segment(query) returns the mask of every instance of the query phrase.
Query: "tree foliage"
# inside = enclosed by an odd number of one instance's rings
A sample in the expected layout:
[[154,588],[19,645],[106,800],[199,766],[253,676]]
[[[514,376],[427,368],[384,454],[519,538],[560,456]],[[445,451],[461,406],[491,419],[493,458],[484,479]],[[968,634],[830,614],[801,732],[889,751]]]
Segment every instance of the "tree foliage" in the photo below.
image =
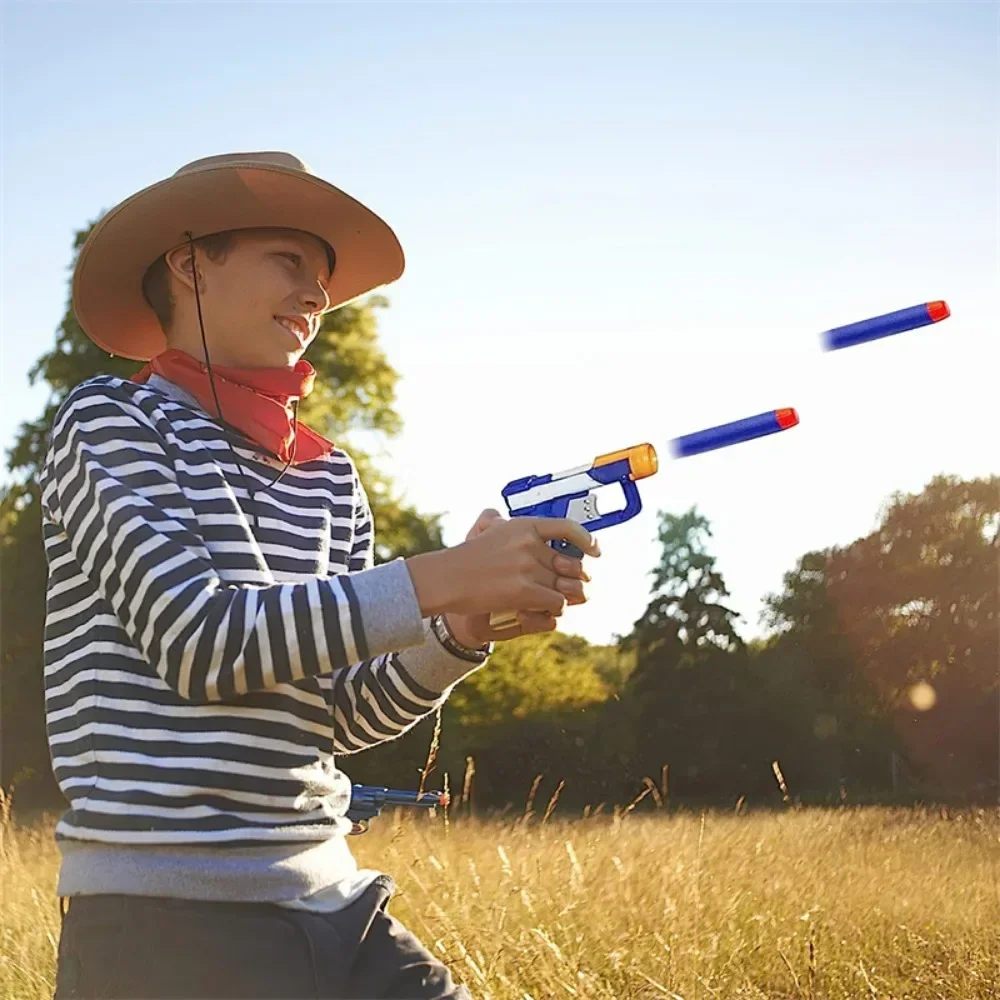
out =
[[[964,481],[939,475],[918,493],[891,496],[874,531],[848,545],[805,555],[785,579],[782,593],[768,596],[766,621],[776,631],[767,655],[777,669],[792,670],[825,698],[822,729],[839,731],[831,743],[841,743],[845,722],[858,743],[890,745],[907,758],[916,773],[941,788],[997,788],[998,696],[997,648],[1000,553],[1000,477]],[[853,771],[886,771],[856,760]],[[913,700],[918,684],[929,694],[923,703]]]
[[706,518],[693,508],[682,514],[659,513],[660,562],[654,569],[650,603],[622,644],[633,651],[637,660],[626,691],[633,704],[631,713],[642,739],[636,741],[630,767],[644,776],[656,777],[667,764],[674,776],[674,788],[702,796],[727,795],[744,783],[748,766],[746,708],[749,692],[749,654],[734,626],[739,616],[723,602],[729,593],[715,557],[707,550],[712,531]]
[[652,572],[651,599],[642,616],[635,622],[627,644],[635,648],[641,661],[647,660],[661,647],[676,643],[689,650],[711,646],[724,650],[733,650],[742,644],[734,626],[738,615],[722,603],[729,594],[714,557],[707,550],[711,529],[708,521],[693,507],[682,515],[660,512],[658,538],[661,551],[660,560]]
[[601,674],[597,661],[603,649],[591,646],[582,638],[554,632],[524,637],[498,645],[487,669],[479,670],[453,692],[450,703],[462,726],[468,728],[497,726],[513,719],[522,719],[550,712],[578,711],[606,701],[611,694],[608,682]]

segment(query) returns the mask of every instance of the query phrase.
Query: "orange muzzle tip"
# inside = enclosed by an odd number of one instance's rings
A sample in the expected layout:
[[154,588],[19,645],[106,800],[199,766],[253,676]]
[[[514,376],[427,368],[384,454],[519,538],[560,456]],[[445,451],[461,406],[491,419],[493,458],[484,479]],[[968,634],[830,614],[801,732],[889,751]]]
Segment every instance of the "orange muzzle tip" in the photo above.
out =
[[654,475],[658,470],[658,458],[654,448],[649,442],[600,456],[594,461],[593,466],[601,466],[624,459],[628,458],[631,480],[638,480]]

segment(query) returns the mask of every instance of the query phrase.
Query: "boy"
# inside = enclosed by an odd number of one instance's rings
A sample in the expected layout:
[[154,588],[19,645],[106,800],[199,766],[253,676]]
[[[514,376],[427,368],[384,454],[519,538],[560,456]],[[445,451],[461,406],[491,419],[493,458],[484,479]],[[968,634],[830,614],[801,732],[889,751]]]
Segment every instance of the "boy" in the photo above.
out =
[[[71,902],[63,912],[56,998],[129,998],[470,997],[421,943],[386,912],[395,885],[387,874],[358,869],[346,843],[351,783],[333,759],[400,735],[442,703],[456,683],[486,662],[493,640],[552,629],[566,604],[585,601],[582,562],[555,553],[548,541],[564,539],[597,556],[591,535],[574,522],[481,515],[461,546],[373,567],[373,520],[350,456],[297,420],[297,402],[310,391],[314,372],[302,358],[325,313],[399,277],[404,263],[397,239],[382,219],[284,153],[252,153],[201,159],[123,202],[100,221],[81,250],[73,280],[73,310],[88,336],[112,354],[150,362],[132,381],[100,376],[74,388],[58,414],[42,479],[45,542],[49,569],[45,661],[47,727],[54,772],[71,805],[55,830],[62,858],[57,893]],[[519,627],[499,635],[490,628],[489,614],[519,608]]]

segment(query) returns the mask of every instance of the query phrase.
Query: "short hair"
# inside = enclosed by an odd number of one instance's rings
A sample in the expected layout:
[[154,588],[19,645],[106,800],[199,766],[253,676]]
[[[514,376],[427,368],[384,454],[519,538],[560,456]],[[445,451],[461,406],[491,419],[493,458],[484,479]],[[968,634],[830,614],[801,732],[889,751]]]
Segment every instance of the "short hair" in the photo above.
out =
[[[142,280],[142,295],[156,315],[162,329],[166,333],[172,324],[174,311],[174,299],[171,291],[166,254],[162,254],[146,271]],[[233,241],[236,231],[229,230],[197,238],[193,242],[213,261],[223,259],[228,252]]]
[[[163,254],[150,265],[143,276],[141,288],[144,299],[153,310],[164,332],[168,332],[173,321],[174,309],[174,300],[171,291],[166,254]],[[227,230],[197,238],[192,242],[204,251],[210,260],[217,261],[225,258],[234,240],[240,232],[255,232],[259,230]],[[331,275],[335,267],[336,257],[334,249],[323,240]]]

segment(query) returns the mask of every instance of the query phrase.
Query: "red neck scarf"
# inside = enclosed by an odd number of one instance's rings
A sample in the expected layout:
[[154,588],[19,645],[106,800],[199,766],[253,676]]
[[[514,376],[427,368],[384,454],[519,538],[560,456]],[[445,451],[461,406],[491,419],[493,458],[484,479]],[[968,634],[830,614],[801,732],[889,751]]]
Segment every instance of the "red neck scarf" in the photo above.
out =
[[292,403],[309,394],[314,385],[315,371],[309,363],[301,360],[291,369],[248,369],[212,366],[215,388],[222,413],[218,412],[206,365],[179,350],[170,349],[153,358],[131,381],[144,384],[154,373],[188,391],[208,414],[215,416],[276,456],[282,462],[298,464],[314,460],[330,453],[335,448],[334,444],[306,426],[293,422]]

